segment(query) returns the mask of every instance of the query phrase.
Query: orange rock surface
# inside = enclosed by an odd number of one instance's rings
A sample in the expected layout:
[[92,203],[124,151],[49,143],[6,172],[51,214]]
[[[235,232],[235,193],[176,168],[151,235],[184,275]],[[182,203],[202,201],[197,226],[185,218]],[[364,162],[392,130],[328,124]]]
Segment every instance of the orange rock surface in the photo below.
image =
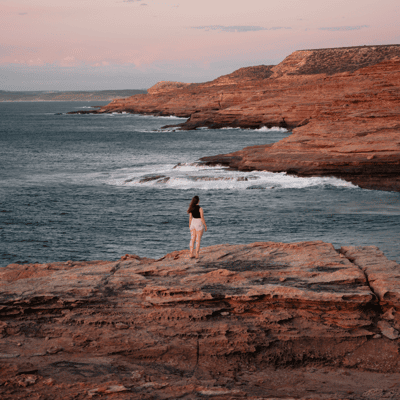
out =
[[246,245],[221,245],[204,248],[199,260],[188,259],[188,251],[176,251],[156,261],[128,254],[117,261],[74,262],[24,265],[12,264],[0,270],[0,394],[1,400],[26,398],[57,399],[111,398],[124,399],[199,399],[203,398],[224,399],[240,398],[257,399],[396,399],[400,397],[399,379],[400,281],[398,264],[389,260],[375,247],[343,247],[337,251],[330,243],[315,241],[288,244],[263,242]]
[[254,128],[280,126],[292,130],[292,135],[272,145],[249,147],[232,154],[203,158],[204,162],[211,164],[223,164],[239,170],[266,170],[276,172],[284,171],[301,176],[335,176],[352,182],[364,188],[400,191],[400,45],[388,45],[296,51],[276,66],[261,66],[244,68],[210,82],[199,84],[161,83],[149,90],[149,94],[116,100],[96,112],[102,113],[115,112],[127,112],[160,115],[174,115],[189,118],[186,122],[176,127],[180,129],[194,129],[204,126],[212,128],[231,127]]

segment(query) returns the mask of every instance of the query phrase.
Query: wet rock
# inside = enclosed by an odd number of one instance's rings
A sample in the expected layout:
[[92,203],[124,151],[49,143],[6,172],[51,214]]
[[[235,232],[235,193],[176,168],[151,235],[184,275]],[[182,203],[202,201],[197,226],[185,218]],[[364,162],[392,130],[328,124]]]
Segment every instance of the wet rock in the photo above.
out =
[[170,177],[167,177],[157,180],[157,184],[161,184],[166,183],[170,180]]
[[149,175],[145,176],[139,180],[139,183],[145,183],[158,180],[159,179],[164,178],[168,178],[164,175]]
[[259,185],[251,185],[253,186],[249,186],[245,189],[253,190],[251,189],[258,189],[265,190],[266,188],[265,186]]
[[192,176],[187,178],[193,181],[224,181],[233,180],[233,178],[225,177],[219,177],[201,176]]

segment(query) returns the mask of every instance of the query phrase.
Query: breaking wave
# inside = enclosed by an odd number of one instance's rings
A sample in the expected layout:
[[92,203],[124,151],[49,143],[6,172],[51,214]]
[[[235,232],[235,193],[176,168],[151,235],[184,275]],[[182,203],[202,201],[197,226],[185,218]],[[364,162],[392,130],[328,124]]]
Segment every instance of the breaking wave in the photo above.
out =
[[266,132],[276,131],[281,132],[287,132],[289,131],[285,128],[281,127],[275,127],[269,128],[265,126],[258,129],[255,129],[255,131]]
[[[116,116],[121,116],[121,115],[134,117],[142,119],[149,119],[158,120],[162,119],[175,120],[186,120],[189,118],[183,117],[179,117],[171,115],[169,116],[158,116],[141,114],[137,114],[124,111],[120,112],[116,112],[100,114],[98,115],[106,115],[111,116],[109,115]],[[93,108],[91,107],[79,107],[82,108]]]
[[322,186],[331,186],[343,188],[356,188],[357,186],[337,178],[329,177],[298,177],[281,173],[276,173],[264,171],[255,171],[249,172],[233,171],[221,166],[206,166],[197,162],[191,163],[181,163],[174,165],[159,165],[145,166],[131,170],[128,168],[115,172],[112,177],[108,180],[108,184],[120,186],[135,187],[152,187],[162,189],[176,189],[187,190],[191,189],[208,190],[268,190],[291,189],[298,189]]
[[[223,127],[219,129],[224,130],[242,130],[247,131],[266,132],[280,132],[284,133],[285,132],[289,132],[289,130],[285,128],[281,127],[273,127],[269,128],[265,126],[260,128],[255,129],[234,127]],[[199,129],[209,129],[206,127],[202,127],[200,128],[196,128]]]

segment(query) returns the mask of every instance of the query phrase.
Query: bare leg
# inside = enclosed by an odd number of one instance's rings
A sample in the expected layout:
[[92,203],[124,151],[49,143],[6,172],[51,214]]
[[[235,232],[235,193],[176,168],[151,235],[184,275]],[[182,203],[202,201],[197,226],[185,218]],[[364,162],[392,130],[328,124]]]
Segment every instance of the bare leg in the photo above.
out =
[[191,232],[190,249],[190,257],[193,258],[194,256],[193,254],[194,244],[196,236],[196,231],[197,230],[193,229],[189,232]]
[[202,235],[203,234],[203,230],[199,230],[201,231],[196,231],[196,258],[199,258],[200,247]]

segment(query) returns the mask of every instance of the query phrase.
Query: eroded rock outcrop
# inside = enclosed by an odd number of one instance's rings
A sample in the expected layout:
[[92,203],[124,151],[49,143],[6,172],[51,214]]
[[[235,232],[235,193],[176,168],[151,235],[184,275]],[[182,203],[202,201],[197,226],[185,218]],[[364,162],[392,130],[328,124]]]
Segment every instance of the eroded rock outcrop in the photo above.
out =
[[158,260],[127,255],[114,262],[100,261],[18,265],[12,264],[0,270],[0,390],[2,400],[39,394],[45,398],[82,398],[111,395],[129,399],[150,398],[250,398],[343,399],[383,399],[390,392],[396,397],[399,393],[393,384],[399,381],[400,280],[398,273],[399,265],[389,260],[375,247],[343,247],[338,251],[330,244],[317,241],[290,244],[263,242],[246,245],[218,245],[203,249],[200,260],[188,259],[188,251],[175,251]]
[[182,87],[175,90],[161,91],[114,101],[96,112],[102,113],[117,112],[126,112],[187,117],[188,121],[176,127],[180,129],[194,129],[204,126],[211,128],[232,127],[250,128],[271,127],[285,127],[293,132],[291,136],[275,144],[255,147],[249,147],[232,154],[203,158],[204,162],[210,164],[223,164],[239,170],[266,170],[274,172],[287,172],[301,176],[335,176],[352,182],[364,188],[400,191],[400,45],[388,45],[296,51],[276,66],[261,66],[244,68],[210,82]]

